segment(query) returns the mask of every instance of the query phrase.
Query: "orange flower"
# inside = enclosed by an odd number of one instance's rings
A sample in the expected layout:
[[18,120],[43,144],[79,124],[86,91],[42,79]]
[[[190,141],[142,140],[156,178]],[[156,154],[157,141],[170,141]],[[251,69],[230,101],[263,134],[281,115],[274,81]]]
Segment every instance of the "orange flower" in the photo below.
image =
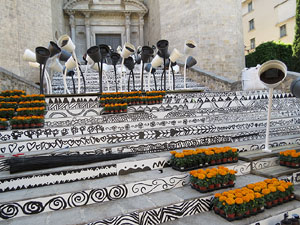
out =
[[243,204],[243,199],[241,198],[236,198],[235,201],[235,203],[241,205],[239,204]]
[[205,179],[205,175],[203,174],[198,174],[198,178],[201,180]]
[[233,205],[235,202],[236,201],[232,198],[228,198],[227,197],[226,202],[228,205]]
[[266,195],[270,193],[270,189],[266,189],[268,188],[262,190],[262,194]]
[[217,198],[218,198],[222,195],[219,193],[215,193],[214,197],[215,196]]

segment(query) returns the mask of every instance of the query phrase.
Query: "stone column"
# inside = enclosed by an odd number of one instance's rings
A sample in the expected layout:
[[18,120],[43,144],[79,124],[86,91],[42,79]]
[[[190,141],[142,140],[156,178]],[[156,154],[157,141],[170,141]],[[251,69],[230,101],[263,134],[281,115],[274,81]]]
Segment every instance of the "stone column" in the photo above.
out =
[[130,23],[131,25],[130,21],[130,17],[131,13],[127,12],[125,14],[125,21],[126,35],[126,41],[129,42],[130,42]]
[[144,15],[146,14],[139,14],[139,45],[142,46],[144,45],[144,34],[143,30],[144,22]]
[[75,21],[74,12],[70,11],[69,13],[68,11],[69,17],[69,22],[71,29],[71,38],[74,44],[75,42],[75,37],[76,33],[75,26]]
[[90,12],[86,12],[84,13],[85,19],[85,24],[86,40],[86,44],[88,50],[91,45],[90,29]]

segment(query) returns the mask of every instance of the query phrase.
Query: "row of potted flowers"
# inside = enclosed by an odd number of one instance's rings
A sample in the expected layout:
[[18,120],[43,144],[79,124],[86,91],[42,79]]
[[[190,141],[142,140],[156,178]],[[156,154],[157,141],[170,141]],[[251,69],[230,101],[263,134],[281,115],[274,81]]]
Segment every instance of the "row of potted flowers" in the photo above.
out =
[[300,152],[296,152],[296,150],[287,150],[285,151],[281,151],[279,155],[279,157],[280,165],[285,166],[291,167],[294,168],[299,168],[300,166]]
[[196,169],[209,166],[236,162],[238,161],[238,153],[236,148],[228,147],[215,147],[211,148],[205,149],[187,150],[183,150],[182,152],[173,151],[169,152],[172,154],[170,162],[173,169],[181,171],[185,171],[193,169]]
[[0,130],[6,130],[8,127],[8,123],[7,119],[3,118],[0,118]]
[[236,176],[235,175],[236,171],[234,170],[229,170],[228,168],[221,166],[217,167],[219,168],[206,169],[206,170],[201,169],[190,171],[190,181],[191,187],[202,193],[203,193],[223,188],[232,187],[234,186],[234,181],[236,180]]
[[44,116],[15,116],[17,117],[13,117],[10,121],[10,123],[12,127],[12,129],[16,129],[33,128],[39,128],[44,126]]
[[123,104],[121,103],[126,103],[129,105],[134,105],[153,104],[161,104],[163,99],[163,96],[161,95],[157,96],[137,96],[117,98],[102,98],[100,99],[100,103],[102,107],[106,105],[107,104],[114,104],[118,103]]
[[7,91],[2,91],[0,94],[0,96],[6,97],[9,96],[16,96],[25,95],[25,91],[21,90],[5,90]]
[[13,108],[0,108],[0,118],[4,118],[8,119],[13,117],[15,113],[15,109]]
[[34,100],[36,101],[32,101],[18,102],[20,103],[16,102],[0,102],[0,108],[13,108],[15,109],[19,107],[21,108],[28,107],[39,107],[46,106],[46,102],[43,100]]
[[104,109],[105,113],[116,113],[127,112],[127,107],[128,107],[127,103],[122,103],[124,104],[109,104],[105,105]]
[[45,108],[44,106],[42,107],[34,107],[18,108],[16,111],[18,116],[41,116],[45,114]]
[[260,212],[264,211],[265,208],[269,208],[276,205],[284,203],[290,200],[294,199],[293,188],[293,184],[282,180],[280,181],[275,178],[269,179],[259,182],[253,184],[249,184],[245,187],[228,191],[221,193],[216,193],[212,203],[213,203],[213,208],[216,214],[218,214],[225,218],[229,221],[240,219],[254,215]]
[[102,93],[100,96],[100,98],[114,98],[125,97],[142,96],[156,96],[160,95],[164,96],[166,93],[166,91],[149,91],[145,92],[137,91],[134,91],[130,92],[112,92]]
[[106,92],[101,94],[100,97],[101,98],[115,98],[124,97],[137,96],[141,96],[142,94],[142,92],[140,91],[134,91],[130,92]]
[[15,102],[28,101],[45,100],[45,95],[39,94],[35,94],[33,95],[19,95],[21,96],[16,95],[12,96],[8,96],[4,97],[5,96],[0,96],[0,102]]

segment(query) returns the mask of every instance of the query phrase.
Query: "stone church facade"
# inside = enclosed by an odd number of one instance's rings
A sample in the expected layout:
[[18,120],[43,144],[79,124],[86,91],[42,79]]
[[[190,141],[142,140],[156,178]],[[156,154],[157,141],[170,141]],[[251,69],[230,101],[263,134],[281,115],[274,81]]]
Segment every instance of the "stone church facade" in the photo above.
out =
[[88,47],[102,43],[110,44],[114,49],[119,45],[123,45],[127,40],[136,46],[153,45],[160,39],[167,39],[170,43],[170,50],[175,47],[180,51],[183,51],[184,41],[188,39],[196,40],[198,46],[193,56],[197,59],[199,68],[233,80],[238,80],[244,65],[241,7],[240,0],[129,0],[10,0],[0,4],[1,15],[0,16],[1,34],[0,51],[0,66],[28,80],[38,82],[38,71],[30,68],[21,58],[26,47],[34,51],[36,46],[48,46],[49,40],[57,40],[59,36],[66,33],[70,35],[76,45],[76,53],[81,60]]

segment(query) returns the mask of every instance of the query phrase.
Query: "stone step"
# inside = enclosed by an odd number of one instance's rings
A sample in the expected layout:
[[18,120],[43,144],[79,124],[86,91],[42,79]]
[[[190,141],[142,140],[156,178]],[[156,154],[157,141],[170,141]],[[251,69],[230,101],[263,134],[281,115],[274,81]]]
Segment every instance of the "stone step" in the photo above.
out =
[[293,173],[300,172],[300,168],[293,168],[277,165],[275,166],[274,166],[258,170],[253,170],[252,173],[254,174],[268,178],[279,178],[277,177],[292,175]]

